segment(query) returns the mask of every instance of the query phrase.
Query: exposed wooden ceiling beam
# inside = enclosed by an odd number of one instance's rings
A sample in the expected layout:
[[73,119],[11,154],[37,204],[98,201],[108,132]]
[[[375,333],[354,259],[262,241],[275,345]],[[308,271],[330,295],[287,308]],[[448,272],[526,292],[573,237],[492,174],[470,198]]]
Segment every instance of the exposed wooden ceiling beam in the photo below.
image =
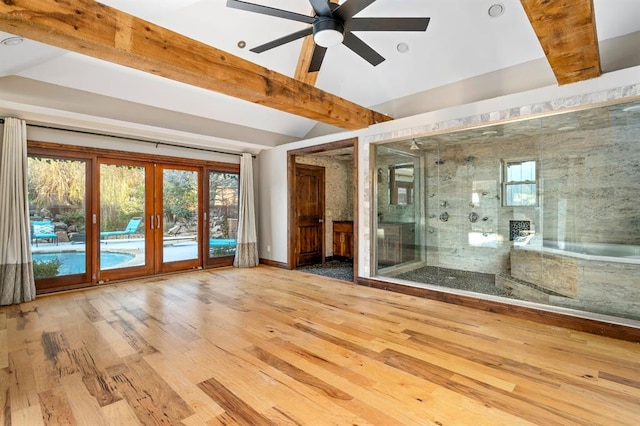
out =
[[315,86],[319,72],[308,72],[315,46],[314,38],[309,36],[304,38],[297,65],[294,77],[296,80]]
[[560,85],[576,82],[600,76],[601,70],[593,4],[593,0],[520,0],[523,6],[553,70],[557,80]]
[[255,64],[167,29],[91,0],[2,0],[0,4],[0,30],[64,49],[151,73],[174,80],[347,129],[360,129],[375,123],[391,120],[389,117]]

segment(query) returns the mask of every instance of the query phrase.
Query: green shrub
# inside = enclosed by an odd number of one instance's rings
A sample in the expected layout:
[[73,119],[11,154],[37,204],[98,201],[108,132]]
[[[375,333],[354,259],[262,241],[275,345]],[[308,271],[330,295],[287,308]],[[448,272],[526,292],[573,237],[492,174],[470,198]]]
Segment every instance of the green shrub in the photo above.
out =
[[33,263],[34,276],[36,279],[43,278],[54,277],[58,275],[59,268],[63,264],[58,258],[46,261],[40,261],[34,260]]
[[75,225],[77,228],[77,232],[84,232],[85,226],[85,217],[84,210],[78,210],[76,211],[70,211],[62,214],[62,220],[65,224],[70,225]]

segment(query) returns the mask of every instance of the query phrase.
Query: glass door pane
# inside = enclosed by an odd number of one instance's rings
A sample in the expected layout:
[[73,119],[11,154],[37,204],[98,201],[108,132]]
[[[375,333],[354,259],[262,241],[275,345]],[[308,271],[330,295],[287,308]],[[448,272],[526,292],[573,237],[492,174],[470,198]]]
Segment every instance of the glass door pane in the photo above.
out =
[[118,278],[146,273],[151,265],[147,258],[147,236],[145,230],[145,219],[147,215],[147,165],[123,163],[118,163],[101,163],[99,170],[100,197],[99,204],[99,263],[101,272],[129,269],[129,272],[115,274],[101,273],[101,278]]
[[[161,174],[161,193],[160,206],[156,206],[156,210],[159,214],[161,220],[162,256],[162,271],[183,269],[200,266],[199,245],[199,223],[198,219],[199,213],[199,170],[192,168],[183,168],[160,166]],[[181,262],[167,268],[166,263]]]
[[[34,272],[38,289],[56,288],[88,281],[89,263],[90,256],[87,255],[86,236],[87,226],[86,222],[87,164],[85,160],[29,156],[28,161],[28,190],[30,223],[30,232]],[[55,278],[59,277],[66,277],[62,280]]]
[[209,203],[209,236],[207,253],[209,259],[235,255],[238,223],[238,189],[239,175],[236,173],[231,173],[211,171],[208,173]]

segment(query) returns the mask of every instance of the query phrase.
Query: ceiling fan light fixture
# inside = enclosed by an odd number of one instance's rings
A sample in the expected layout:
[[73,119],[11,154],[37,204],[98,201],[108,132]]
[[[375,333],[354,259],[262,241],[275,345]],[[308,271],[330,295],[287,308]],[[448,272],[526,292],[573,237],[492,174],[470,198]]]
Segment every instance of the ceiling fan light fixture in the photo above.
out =
[[313,28],[313,34],[314,42],[319,46],[327,48],[341,44],[344,39],[344,28],[342,24],[334,19],[330,18],[320,20],[314,23]]

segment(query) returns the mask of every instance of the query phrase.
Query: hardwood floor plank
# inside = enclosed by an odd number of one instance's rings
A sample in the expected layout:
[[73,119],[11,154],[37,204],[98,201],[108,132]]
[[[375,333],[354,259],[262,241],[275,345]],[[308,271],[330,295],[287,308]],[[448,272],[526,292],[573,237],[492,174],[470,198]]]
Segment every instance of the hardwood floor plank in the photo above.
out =
[[0,425],[11,425],[11,407],[10,384],[12,378],[10,373],[9,368],[0,369],[0,408],[1,406],[0,414]]
[[137,353],[136,349],[131,346],[125,338],[120,334],[105,320],[97,321],[92,324],[100,335],[101,335],[118,357],[122,358]]
[[98,309],[97,309],[91,304],[89,300],[83,299],[78,302],[78,306],[83,312],[86,316],[89,321],[91,322],[104,321],[104,318]]
[[157,352],[157,349],[152,346],[143,338],[141,334],[136,331],[134,325],[122,318],[122,313],[118,313],[117,315],[119,319],[115,321],[109,322],[110,326],[123,338],[127,341],[130,346],[135,349],[137,354],[144,355],[148,355]]
[[46,425],[54,426],[61,425],[77,425],[67,397],[60,387],[39,393],[40,405],[42,412],[43,420]]
[[10,374],[9,383],[9,389],[11,413],[13,419],[18,411],[27,409],[34,406],[39,406],[39,400],[28,352],[25,350],[14,351],[9,353],[9,365],[8,369]]
[[274,423],[254,409],[215,379],[212,378],[198,384],[198,385],[208,396],[225,410],[225,415],[232,419],[240,424],[248,424],[257,426],[266,425],[276,425]]
[[120,400],[109,405],[101,407],[101,412],[106,421],[109,426],[133,426],[142,424],[136,416],[135,413],[125,400]]
[[82,425],[93,425],[100,426],[107,425],[107,422],[103,415],[97,400],[89,393],[83,382],[81,374],[73,374],[75,375],[66,376],[61,379],[61,384],[66,396],[77,424]]
[[312,424],[457,425],[637,425],[640,414],[640,345],[402,294],[340,282],[305,273],[262,266],[257,268],[225,268],[141,279],[45,297],[19,306],[0,307],[0,424],[133,424],[236,425],[255,424],[302,425]]
[[180,360],[181,356],[177,356],[169,358],[159,353],[155,353],[144,358],[149,365],[182,399],[195,413],[189,417],[190,421],[183,420],[183,423],[202,424],[215,418],[224,412],[222,408],[211,400],[195,383],[189,379],[189,375],[183,373]]
[[18,410],[12,413],[11,420],[11,424],[18,425],[25,425],[34,426],[45,425],[42,413],[39,406],[34,406]]
[[[193,411],[166,382],[162,380],[140,355],[135,354],[124,358],[125,365],[114,368],[108,371],[115,384],[117,390],[132,408],[143,424],[174,424],[179,422],[183,419],[192,415]],[[159,411],[158,407],[163,407]]]
[[8,342],[7,335],[8,333],[6,329],[0,329],[0,369],[3,369],[9,366],[8,359]]

